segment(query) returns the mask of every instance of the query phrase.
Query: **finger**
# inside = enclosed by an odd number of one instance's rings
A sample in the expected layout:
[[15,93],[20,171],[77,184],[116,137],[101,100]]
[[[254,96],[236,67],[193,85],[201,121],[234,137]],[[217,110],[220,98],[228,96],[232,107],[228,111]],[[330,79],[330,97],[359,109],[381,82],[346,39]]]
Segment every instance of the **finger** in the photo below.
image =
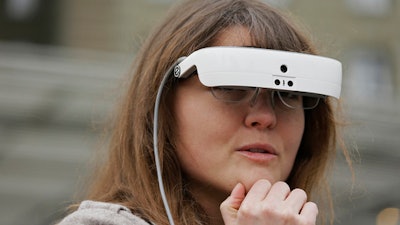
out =
[[318,214],[318,209],[317,205],[313,202],[306,202],[303,207],[300,213],[300,214],[308,223],[306,224],[314,224],[316,223],[316,219]]
[[220,208],[221,214],[223,218],[225,224],[233,224],[237,217],[237,213],[243,200],[245,197],[245,187],[240,183],[238,183],[234,188],[231,193],[231,194],[225,201],[221,203]]
[[295,213],[299,214],[304,205],[307,201],[307,195],[305,191],[301,189],[295,189],[291,192],[290,193],[285,201],[286,205]]
[[231,194],[225,201],[221,203],[221,207],[220,205],[221,210],[225,209],[229,209],[229,208],[233,209],[238,210],[242,202],[245,197],[245,188],[243,184],[239,183],[234,187],[234,188],[231,193]]
[[289,185],[284,182],[279,181],[272,185],[272,186],[268,194],[265,199],[266,202],[271,203],[276,203],[284,201],[286,199],[290,192],[290,188]]
[[264,200],[270,190],[271,186],[271,184],[268,180],[264,179],[260,179],[262,180],[259,180],[255,183],[253,185],[248,192],[245,199],[244,198],[243,204],[249,204],[253,205],[256,201],[257,202]]

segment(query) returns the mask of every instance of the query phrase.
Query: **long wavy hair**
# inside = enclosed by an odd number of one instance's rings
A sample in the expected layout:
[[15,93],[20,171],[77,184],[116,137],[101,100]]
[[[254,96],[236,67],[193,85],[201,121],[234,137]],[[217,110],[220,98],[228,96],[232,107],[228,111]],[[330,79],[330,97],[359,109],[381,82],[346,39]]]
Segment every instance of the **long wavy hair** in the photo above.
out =
[[[213,45],[216,38],[224,29],[234,26],[243,26],[249,29],[254,47],[317,54],[315,49],[301,31],[280,12],[257,0],[188,0],[177,4],[169,13],[166,18],[148,38],[135,58],[130,77],[129,85],[123,98],[110,130],[109,150],[105,161],[96,168],[86,199],[117,203],[127,206],[137,215],[158,225],[167,225],[168,221],[158,188],[152,140],[153,114],[156,93],[164,74],[177,59],[199,49]],[[331,202],[328,185],[325,180],[325,174],[334,158],[337,140],[336,123],[332,100],[328,99],[320,102],[317,108],[305,111],[305,130],[295,163],[287,182],[293,188],[303,188],[313,201],[326,200],[324,204],[329,206]],[[159,150],[165,189],[174,219],[177,224],[209,224],[204,211],[186,190],[185,181],[175,150],[175,137],[176,129],[174,116],[171,109],[176,84],[171,80],[166,85],[160,107],[159,128]]]

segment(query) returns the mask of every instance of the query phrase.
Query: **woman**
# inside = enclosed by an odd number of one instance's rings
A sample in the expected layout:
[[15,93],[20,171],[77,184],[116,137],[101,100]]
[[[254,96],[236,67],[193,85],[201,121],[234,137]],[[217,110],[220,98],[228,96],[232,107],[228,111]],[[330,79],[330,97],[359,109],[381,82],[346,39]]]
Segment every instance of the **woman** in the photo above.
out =
[[[165,85],[159,112],[158,147],[166,196],[175,224],[316,224],[318,209],[314,201],[326,199],[326,203],[330,203],[327,186],[324,179],[329,164],[335,155],[336,133],[335,119],[330,98],[321,101],[311,111],[300,108],[286,110],[272,104],[270,90],[260,90],[252,103],[231,104],[217,99],[219,89],[211,89],[202,85],[195,74],[186,79],[169,79]],[[257,0],[189,0],[177,5],[161,25],[146,42],[137,56],[133,67],[132,80],[122,103],[113,128],[108,157],[98,170],[86,197],[89,201],[83,202],[78,210],[64,219],[60,224],[169,224],[158,185],[153,145],[153,113],[157,90],[165,73],[180,57],[189,55],[196,50],[212,46],[242,46],[316,54],[311,44],[282,14]]]

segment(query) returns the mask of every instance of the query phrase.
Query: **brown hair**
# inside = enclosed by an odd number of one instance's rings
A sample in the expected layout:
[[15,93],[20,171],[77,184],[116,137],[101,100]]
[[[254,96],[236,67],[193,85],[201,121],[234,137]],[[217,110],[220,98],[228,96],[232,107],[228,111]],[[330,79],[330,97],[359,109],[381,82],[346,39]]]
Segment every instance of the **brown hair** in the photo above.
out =
[[[119,203],[128,207],[136,214],[159,225],[168,224],[168,222],[158,189],[154,158],[152,137],[153,113],[157,89],[165,72],[179,57],[188,55],[195,50],[212,45],[218,34],[228,27],[239,25],[249,28],[255,47],[317,54],[310,43],[293,24],[288,21],[281,13],[259,1],[253,0],[190,0],[183,2],[172,9],[165,20],[147,40],[136,57],[131,75],[130,85],[117,113],[111,136],[108,157],[105,163],[96,170],[97,174],[86,197],[93,200]],[[324,178],[328,163],[335,157],[336,130],[335,119],[330,100],[320,102],[317,108],[305,113],[305,130],[300,149],[291,174],[287,181],[292,188],[302,188],[311,196],[317,191],[328,190]],[[185,190],[185,183],[179,163],[175,153],[174,127],[174,118],[171,112],[171,103],[174,90],[173,82],[168,82],[160,107],[159,130],[159,146],[165,189],[176,224],[207,224],[207,218],[201,208]]]

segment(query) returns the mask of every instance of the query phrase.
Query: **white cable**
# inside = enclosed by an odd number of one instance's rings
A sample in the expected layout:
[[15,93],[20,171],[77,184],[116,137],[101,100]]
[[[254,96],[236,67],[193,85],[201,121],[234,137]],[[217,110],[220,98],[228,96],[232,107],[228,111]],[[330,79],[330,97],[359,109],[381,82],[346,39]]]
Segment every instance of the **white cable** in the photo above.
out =
[[157,175],[159,187],[162,199],[170,225],[175,225],[173,219],[165,192],[163,183],[162,174],[159,157],[158,144],[158,121],[159,107],[161,96],[163,89],[164,86],[169,77],[172,73],[175,68],[175,67],[181,60],[182,59],[178,59],[178,61],[171,66],[165,74],[158,89],[154,108],[153,127],[153,142],[154,154],[156,166]]

